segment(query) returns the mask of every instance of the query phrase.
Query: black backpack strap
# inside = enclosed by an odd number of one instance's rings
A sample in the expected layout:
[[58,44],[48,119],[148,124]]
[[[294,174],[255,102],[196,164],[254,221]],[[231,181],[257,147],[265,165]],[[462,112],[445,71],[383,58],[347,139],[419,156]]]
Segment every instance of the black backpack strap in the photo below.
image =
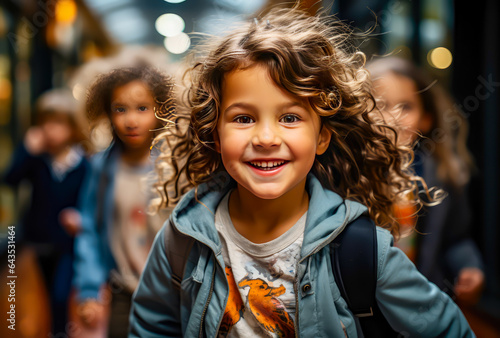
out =
[[170,219],[165,227],[164,235],[166,255],[172,270],[172,282],[175,288],[179,291],[181,287],[181,283],[183,278],[188,257],[195,240],[191,237],[183,234],[177,230]]
[[399,336],[390,326],[378,307],[375,296],[377,280],[377,264],[378,266],[376,227],[370,217],[362,216],[346,226],[342,233],[335,239],[332,252],[332,266],[334,275],[342,297],[346,302],[350,310],[358,319],[365,337],[394,337]]

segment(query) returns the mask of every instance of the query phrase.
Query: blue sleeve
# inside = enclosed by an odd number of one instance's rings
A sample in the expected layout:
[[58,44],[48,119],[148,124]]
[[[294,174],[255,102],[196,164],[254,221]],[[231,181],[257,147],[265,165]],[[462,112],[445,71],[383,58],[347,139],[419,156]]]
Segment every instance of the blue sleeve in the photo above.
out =
[[82,191],[79,200],[79,204],[78,208],[81,214],[82,224],[82,231],[75,237],[74,251],[75,255],[74,260],[74,274],[73,283],[76,290],[78,299],[81,301],[88,299],[97,299],[100,288],[107,279],[109,271],[106,267],[103,257],[102,250],[103,245],[102,240],[97,228],[96,209],[98,199],[97,196],[100,178],[99,161],[92,161],[92,165],[82,185]]
[[182,337],[180,316],[180,300],[179,291],[175,289],[171,281],[172,271],[167,259],[165,248],[164,237],[165,225],[157,234],[148,257],[146,265],[136,290],[133,296],[130,318],[130,330],[129,337]]
[[17,148],[12,157],[11,162],[9,167],[5,173],[3,180],[8,184],[12,186],[17,186],[21,180],[26,178],[30,178],[34,169],[36,169],[37,165],[36,163],[38,158],[30,154],[22,142]]
[[378,275],[376,296],[380,309],[388,321],[395,330],[413,337],[475,337],[462,313],[452,299],[444,293],[435,285],[429,282],[424,276],[419,273],[413,264],[401,250],[392,246],[393,240],[388,231],[377,228],[378,250]]

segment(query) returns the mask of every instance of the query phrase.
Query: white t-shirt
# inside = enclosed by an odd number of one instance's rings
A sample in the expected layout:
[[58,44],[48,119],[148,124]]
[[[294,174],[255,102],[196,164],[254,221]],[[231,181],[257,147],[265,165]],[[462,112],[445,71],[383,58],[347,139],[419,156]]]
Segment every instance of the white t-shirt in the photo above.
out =
[[237,232],[231,220],[228,209],[229,192],[219,204],[215,216],[215,224],[222,242],[223,252],[229,288],[229,296],[223,319],[219,331],[219,337],[282,337],[294,336],[294,324],[296,305],[294,286],[297,262],[300,256],[307,212],[302,216],[292,228],[279,237],[269,242],[258,244],[251,242]]
[[153,169],[151,164],[140,166],[131,166],[120,161],[115,176],[113,225],[111,231],[111,250],[117,265],[117,271],[111,271],[111,278],[132,293],[136,288],[155,235],[166,218],[165,214],[148,215],[147,210],[149,192],[148,189],[147,174]]

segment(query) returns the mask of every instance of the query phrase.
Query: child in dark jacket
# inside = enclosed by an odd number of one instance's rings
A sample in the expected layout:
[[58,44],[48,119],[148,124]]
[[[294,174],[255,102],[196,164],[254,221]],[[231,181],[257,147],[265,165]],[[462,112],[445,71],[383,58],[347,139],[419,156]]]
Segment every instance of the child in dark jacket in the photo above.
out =
[[22,220],[22,237],[24,242],[35,250],[50,297],[53,321],[52,330],[54,334],[65,333],[67,317],[67,306],[72,277],[74,229],[65,222],[73,213],[72,208],[76,207],[83,180],[89,170],[89,165],[79,144],[84,139],[77,114],[77,102],[68,89],[55,89],[45,93],[38,99],[35,107],[37,124],[27,131],[23,142],[16,150],[10,166],[5,175],[5,182],[16,187],[25,179],[32,185],[32,191],[30,204]]

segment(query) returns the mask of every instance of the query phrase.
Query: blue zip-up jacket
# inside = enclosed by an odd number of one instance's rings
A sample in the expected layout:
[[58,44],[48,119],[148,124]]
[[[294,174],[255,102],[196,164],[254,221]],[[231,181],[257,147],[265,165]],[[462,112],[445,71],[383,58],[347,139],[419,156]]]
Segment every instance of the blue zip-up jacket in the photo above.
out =
[[[220,240],[214,222],[215,211],[221,199],[233,186],[225,185],[221,190],[216,185],[204,184],[198,187],[198,203],[192,190],[181,199],[170,218],[177,230],[196,239],[188,258],[180,293],[175,288],[171,280],[172,271],[166,256],[163,229],[157,234],[139,285],[134,294],[130,318],[130,337],[216,337],[225,309],[229,292],[225,273]],[[300,259],[297,263],[297,274],[295,282],[296,305],[295,332],[298,337],[347,337],[358,337],[355,320],[341,296],[333,276],[330,254],[330,243],[347,225],[366,211],[366,207],[356,202],[342,199],[339,195],[322,187],[320,183],[313,175],[309,175],[307,185],[310,201]],[[378,252],[378,273],[376,297],[381,310],[394,329],[412,337],[475,337],[464,317],[453,301],[433,284],[429,283],[415,268],[402,251],[392,246],[393,238],[387,230],[377,228]]]
[[91,170],[84,183],[84,189],[80,198],[79,210],[82,216],[82,230],[75,240],[75,252],[74,275],[73,283],[76,289],[78,298],[81,302],[87,299],[97,299],[100,287],[107,281],[111,269],[115,268],[116,264],[111,252],[109,235],[112,222],[114,179],[121,150],[119,144],[115,143],[106,150],[93,156],[91,160]]

